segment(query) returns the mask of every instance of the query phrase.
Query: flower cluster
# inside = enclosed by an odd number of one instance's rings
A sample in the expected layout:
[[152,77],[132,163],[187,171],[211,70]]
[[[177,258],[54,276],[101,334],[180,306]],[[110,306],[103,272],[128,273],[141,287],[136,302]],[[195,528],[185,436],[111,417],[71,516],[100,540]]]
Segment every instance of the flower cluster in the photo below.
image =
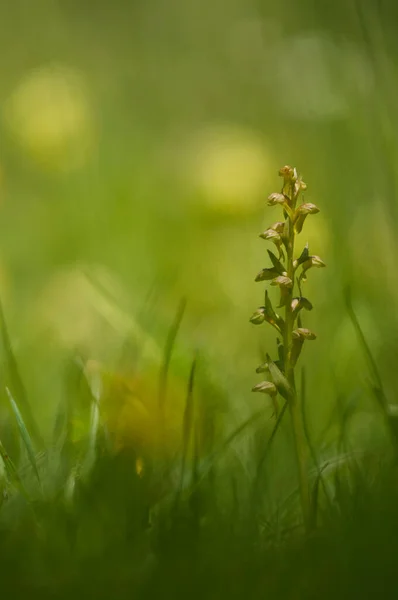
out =
[[268,198],[268,206],[279,206],[283,213],[283,220],[277,221],[260,234],[261,238],[273,244],[277,253],[267,250],[272,265],[261,270],[255,278],[257,282],[266,281],[279,289],[280,299],[277,309],[284,309],[284,316],[279,315],[273,307],[267,291],[265,291],[265,303],[255,311],[250,319],[253,324],[258,325],[267,322],[275,328],[282,339],[277,338],[279,360],[272,361],[267,355],[267,362],[256,370],[267,373],[269,379],[254,386],[253,391],[264,393],[274,397],[279,393],[287,399],[292,395],[294,383],[293,371],[305,341],[316,339],[315,334],[302,326],[301,313],[303,309],[309,311],[313,308],[311,302],[302,295],[302,283],[306,281],[308,269],[324,267],[324,263],[319,256],[310,254],[307,244],[297,258],[294,257],[294,248],[296,235],[302,232],[306,218],[319,212],[318,208],[314,203],[304,202],[303,192],[308,188],[294,167],[285,166],[278,171],[283,180],[281,192],[272,193]]

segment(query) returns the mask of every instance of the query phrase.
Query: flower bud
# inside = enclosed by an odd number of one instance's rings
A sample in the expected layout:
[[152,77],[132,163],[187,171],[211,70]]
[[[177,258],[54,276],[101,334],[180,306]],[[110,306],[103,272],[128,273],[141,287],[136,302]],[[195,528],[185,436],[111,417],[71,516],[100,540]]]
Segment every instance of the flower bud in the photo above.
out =
[[270,229],[275,230],[277,233],[282,234],[284,230],[284,222],[277,222],[270,226],[269,230]]
[[319,256],[315,255],[313,255],[312,257],[311,255],[312,265],[312,266],[321,268],[326,266],[325,264]]
[[290,166],[286,165],[280,169],[279,172],[279,176],[283,177],[285,181],[286,182],[295,180],[294,179],[296,174],[294,169]]
[[292,299],[291,306],[292,311],[296,316],[300,310],[304,308],[305,309],[309,311],[312,310],[313,306],[309,300],[307,298],[303,297],[296,297]]
[[315,204],[311,203],[303,203],[297,208],[296,213],[296,217],[300,214],[302,215],[315,214],[321,211],[319,209]]
[[262,324],[265,320],[265,307],[259,307],[253,314],[250,319],[250,322],[256,325]]
[[315,214],[320,212],[318,207],[312,203],[304,203],[298,207],[295,212],[294,217],[294,226],[297,233],[301,233],[306,217],[310,214]]
[[277,389],[274,383],[268,381],[264,381],[254,386],[252,389],[253,392],[259,392],[267,394],[271,396],[276,396],[277,394]]
[[301,191],[305,191],[307,189],[307,185],[305,183],[302,179],[301,176],[299,177],[298,178],[296,174],[296,178],[294,186],[294,193],[296,198],[297,198]]
[[256,368],[256,373],[262,373],[266,372],[269,373],[269,366],[267,361]]
[[276,286],[278,286],[282,288],[289,288],[293,287],[293,281],[288,277],[283,275],[279,275],[279,276],[273,279],[271,283],[271,285]]
[[300,190],[302,191],[305,191],[307,189],[307,185],[301,178],[299,182],[300,186]]
[[279,233],[273,229],[271,228],[264,231],[264,232],[259,235],[259,237],[268,241],[273,241],[271,242],[277,243],[281,242],[281,238]]
[[292,333],[292,335],[293,339],[312,340],[316,339],[316,335],[310,330],[305,328],[296,328]]
[[273,206],[279,204],[286,204],[287,200],[286,196],[280,193],[274,193],[271,194],[268,198],[268,204],[269,206]]
[[319,256],[313,255],[306,260],[306,261],[302,263],[303,273],[309,269],[313,267],[322,268],[327,266],[325,264]]

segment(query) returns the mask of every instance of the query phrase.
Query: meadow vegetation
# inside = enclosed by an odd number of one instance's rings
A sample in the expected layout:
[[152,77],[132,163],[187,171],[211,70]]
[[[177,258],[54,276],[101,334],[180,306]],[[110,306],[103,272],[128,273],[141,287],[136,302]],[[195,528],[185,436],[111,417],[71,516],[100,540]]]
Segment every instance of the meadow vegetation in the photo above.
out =
[[33,15],[31,2],[22,0],[0,6],[0,507],[0,588],[5,598],[85,598],[314,599],[397,598],[398,515],[397,304],[397,124],[397,10],[394,4],[336,1],[315,11],[313,2],[235,0],[99,3],[89,9],[84,2],[37,0]]

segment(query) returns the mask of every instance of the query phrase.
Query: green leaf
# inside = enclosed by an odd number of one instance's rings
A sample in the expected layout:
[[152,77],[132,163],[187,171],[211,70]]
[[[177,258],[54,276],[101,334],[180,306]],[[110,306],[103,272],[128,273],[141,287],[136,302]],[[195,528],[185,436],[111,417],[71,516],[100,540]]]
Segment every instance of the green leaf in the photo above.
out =
[[272,361],[268,354],[267,354],[266,358],[268,363],[270,373],[279,393],[287,400],[291,399],[293,395],[293,391],[286,377],[280,370],[276,364]]
[[286,269],[273,252],[269,250],[267,250],[268,254],[270,258],[274,268],[277,270],[280,275],[284,275],[286,273]]
[[271,280],[278,276],[279,275],[278,271],[274,268],[263,268],[258,274],[255,279],[256,282]]
[[265,292],[265,314],[268,322],[275,327],[281,334],[285,324],[283,318],[278,315],[274,310],[270,299],[267,290]]
[[304,340],[303,338],[294,338],[292,344],[291,353],[290,357],[291,363],[293,367],[295,366],[303,348]]
[[288,242],[290,235],[290,225],[291,227],[290,220],[288,219],[285,220],[283,232],[281,235],[284,245],[285,243],[285,248],[288,243]]
[[297,260],[297,266],[298,266],[306,261],[309,257],[309,246],[307,242],[300,256]]

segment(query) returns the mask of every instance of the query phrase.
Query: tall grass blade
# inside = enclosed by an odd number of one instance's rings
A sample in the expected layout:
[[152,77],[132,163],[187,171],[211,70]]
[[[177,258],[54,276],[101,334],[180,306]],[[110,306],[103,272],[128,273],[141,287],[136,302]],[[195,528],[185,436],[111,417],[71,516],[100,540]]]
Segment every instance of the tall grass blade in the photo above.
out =
[[352,323],[356,332],[364,353],[366,357],[373,380],[371,387],[374,396],[383,413],[385,424],[390,433],[391,439],[394,443],[397,460],[398,460],[398,433],[394,418],[390,414],[389,404],[381,376],[374,358],[358,320],[352,305],[351,295],[351,291],[348,286],[345,291],[345,297],[347,310]]
[[167,390],[167,383],[168,373],[175,341],[186,309],[186,300],[184,297],[181,301],[176,313],[174,320],[168,334],[164,350],[163,362],[159,379],[159,408],[161,416],[163,419]]
[[228,450],[232,443],[247,429],[257,421],[260,417],[264,416],[264,410],[262,409],[257,411],[242,423],[233,431],[227,437],[206,459],[201,462],[200,474],[198,476],[198,485],[206,477],[213,468],[216,461],[220,459],[224,453]]
[[99,373],[95,373],[89,383],[92,396],[90,420],[89,433],[88,447],[83,467],[83,473],[86,475],[93,467],[96,461],[98,452],[98,440],[100,428],[100,404],[102,392],[102,385]]
[[316,524],[318,510],[319,488],[320,484],[322,486],[325,497],[330,507],[331,504],[331,500],[329,496],[327,488],[322,475],[322,472],[319,465],[317,455],[313,444],[311,438],[308,425],[306,409],[306,374],[304,366],[301,370],[301,387],[300,391],[303,425],[309,451],[315,467],[318,473],[313,488],[311,507],[311,516],[310,518],[311,528],[315,528]]
[[200,458],[199,451],[199,431],[198,422],[196,421],[193,428],[193,457],[192,468],[192,486],[194,490],[190,497],[190,507],[192,515],[194,532],[194,541],[197,542],[199,533],[201,510],[201,489],[199,483],[199,462]]
[[278,415],[271,433],[263,452],[257,465],[255,477],[253,487],[253,501],[256,501],[259,489],[259,485],[261,477],[261,473],[266,459],[268,455],[270,448],[281,425],[284,416],[288,406],[288,400],[286,400],[283,405]]
[[44,445],[43,441],[29,404],[24,384],[20,375],[18,365],[13,351],[1,301],[0,302],[0,322],[2,341],[5,356],[7,376],[8,381],[7,385],[13,392],[14,396],[18,398],[22,412],[34,439],[37,445],[42,446]]
[[183,418],[182,445],[182,452],[179,489],[178,488],[176,499],[176,506],[178,506],[182,492],[185,472],[186,464],[189,448],[189,444],[191,436],[193,424],[194,408],[193,393],[197,361],[196,356],[192,363],[189,378],[186,402]]
[[9,456],[2,443],[0,441],[0,455],[3,462],[4,468],[7,475],[10,481],[15,481],[19,483],[20,479],[16,468],[13,462]]
[[382,380],[375,360],[366,339],[357,317],[353,308],[351,296],[351,290],[348,286],[345,291],[345,298],[347,311],[365,355],[371,372],[378,391],[377,399],[383,409],[387,410],[388,403],[385,392]]
[[13,412],[18,426],[18,429],[27,452],[28,458],[34,472],[39,483],[41,483],[35,454],[32,441],[18,406],[13,397],[7,386],[6,388],[6,392]]

